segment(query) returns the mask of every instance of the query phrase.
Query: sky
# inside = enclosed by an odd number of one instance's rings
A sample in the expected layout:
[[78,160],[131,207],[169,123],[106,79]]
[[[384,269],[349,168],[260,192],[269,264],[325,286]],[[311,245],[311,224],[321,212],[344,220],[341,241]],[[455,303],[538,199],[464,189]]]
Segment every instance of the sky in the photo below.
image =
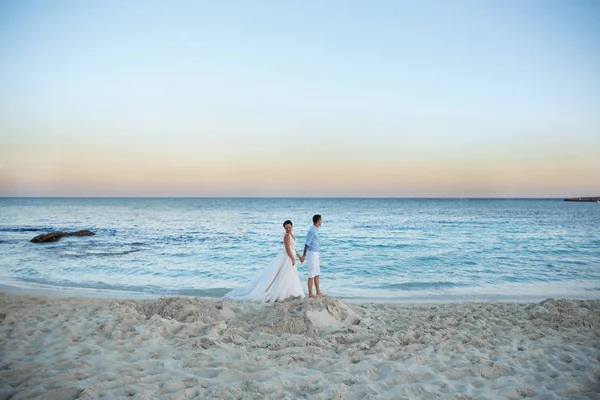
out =
[[600,2],[594,0],[352,1],[112,1],[7,0],[0,2],[0,196],[170,196],[361,197],[563,197],[600,195]]

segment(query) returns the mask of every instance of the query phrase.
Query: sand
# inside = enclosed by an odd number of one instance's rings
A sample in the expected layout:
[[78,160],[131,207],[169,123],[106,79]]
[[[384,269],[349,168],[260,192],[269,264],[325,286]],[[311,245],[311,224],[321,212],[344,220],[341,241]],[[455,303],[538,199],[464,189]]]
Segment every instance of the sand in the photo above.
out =
[[110,398],[155,399],[468,399],[520,398],[557,399],[600,399],[600,301],[547,300],[537,304],[505,303],[455,303],[431,305],[371,304],[348,304],[336,299],[294,300],[273,304],[240,303],[178,297],[153,300],[123,300],[23,295],[0,293],[0,399],[87,399]]

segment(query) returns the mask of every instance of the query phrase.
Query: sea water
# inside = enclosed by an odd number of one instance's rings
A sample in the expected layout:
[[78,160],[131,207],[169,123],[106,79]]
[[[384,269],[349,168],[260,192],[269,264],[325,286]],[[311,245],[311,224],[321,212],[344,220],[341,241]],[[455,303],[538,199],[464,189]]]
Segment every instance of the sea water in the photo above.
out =
[[[0,283],[70,289],[132,293],[218,297],[249,280],[272,262],[283,247],[283,220],[292,219],[300,253],[314,214],[321,214],[321,287],[329,295],[356,301],[535,301],[549,297],[600,298],[600,203],[566,203],[559,199],[343,199],[143,198],[1,198],[0,203]],[[29,241],[33,236],[54,231],[74,231],[91,229],[97,235],[88,237],[66,237],[55,243],[36,244]],[[307,275],[307,266],[298,262],[297,267],[304,285]]]

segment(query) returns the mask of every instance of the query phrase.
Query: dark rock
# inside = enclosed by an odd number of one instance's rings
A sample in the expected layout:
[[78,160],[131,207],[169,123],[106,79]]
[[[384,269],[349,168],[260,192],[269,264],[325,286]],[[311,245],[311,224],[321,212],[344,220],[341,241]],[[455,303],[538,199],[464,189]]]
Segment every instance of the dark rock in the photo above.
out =
[[61,238],[65,236],[91,236],[96,234],[88,230],[79,230],[81,231],[74,232],[68,233],[70,232],[54,232],[46,234],[39,235],[30,240],[34,243],[55,242]]
[[67,236],[67,232],[54,232],[52,233],[39,235],[30,240],[34,243],[50,242],[54,242],[58,240],[62,237]]
[[600,197],[581,197],[577,198],[565,198],[564,201],[571,202],[600,202]]

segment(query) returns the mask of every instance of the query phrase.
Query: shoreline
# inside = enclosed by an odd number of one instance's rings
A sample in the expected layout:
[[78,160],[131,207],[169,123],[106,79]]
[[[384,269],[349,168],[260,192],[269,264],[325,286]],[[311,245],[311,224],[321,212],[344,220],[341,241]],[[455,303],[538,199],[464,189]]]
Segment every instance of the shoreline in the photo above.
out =
[[124,300],[129,299],[157,299],[162,296],[146,293],[121,291],[102,289],[93,289],[74,287],[56,286],[22,282],[10,280],[0,280],[0,293],[4,293],[16,295],[50,296],[65,297],[95,298],[102,299]]
[[[480,293],[457,294],[453,293],[436,293],[407,296],[403,297],[359,297],[331,296],[350,304],[449,304],[472,303],[535,303],[552,298],[557,298],[575,300],[600,300],[600,295],[598,291],[589,291],[589,295],[582,295],[585,290],[573,296],[573,292],[568,292],[563,290],[563,292],[554,294],[542,293],[530,295],[518,295],[514,294],[506,295],[498,294],[488,295]],[[200,290],[196,293],[175,293],[167,291],[162,293],[150,292],[139,292],[116,290],[48,285],[28,282],[24,282],[12,279],[0,279],[0,293],[31,295],[47,295],[51,296],[93,298],[121,300],[130,299],[158,299],[162,297],[181,297],[202,299],[218,301],[222,296],[201,295],[209,293],[214,293],[221,289],[212,289]],[[227,290],[223,290],[224,295]]]
[[124,299],[0,293],[0,398],[28,398],[97,399],[102,397],[144,399],[234,398],[249,399],[360,399],[435,398],[464,399],[489,398],[600,399],[600,300],[580,300],[550,299],[537,303],[482,302],[431,304],[350,304],[338,299],[290,300],[273,304],[247,303],[183,297],[165,297],[157,299]]

